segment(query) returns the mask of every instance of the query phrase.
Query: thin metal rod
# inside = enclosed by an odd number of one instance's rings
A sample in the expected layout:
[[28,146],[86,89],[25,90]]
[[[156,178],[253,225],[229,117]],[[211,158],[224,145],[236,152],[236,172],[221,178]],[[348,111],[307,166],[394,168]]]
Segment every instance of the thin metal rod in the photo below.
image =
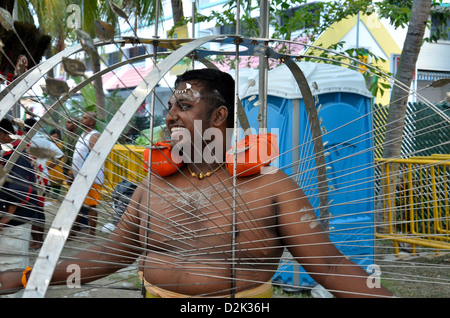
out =
[[[237,218],[234,222],[237,224],[238,223]],[[235,123],[236,128],[237,127],[237,123]],[[236,189],[236,185],[234,188]],[[234,263],[234,262],[233,261],[233,263]]]
[[[261,48],[261,52],[259,56],[259,128],[264,132],[267,128],[267,102],[268,68],[268,57],[266,52],[267,48],[268,47]],[[268,38],[269,34],[269,0],[261,0],[260,7],[260,38]]]
[[[232,240],[231,244],[232,252],[231,277],[231,293],[230,297],[234,299],[236,292],[236,238],[237,234],[236,215],[237,179],[237,151],[235,151],[233,153],[233,196],[232,219]],[[239,52],[240,46],[239,40],[240,18],[240,0],[237,1],[236,26],[235,53],[236,58],[235,77],[235,85],[234,108],[234,145],[237,150],[238,138],[238,119],[239,109],[238,107],[240,99],[239,98]]]

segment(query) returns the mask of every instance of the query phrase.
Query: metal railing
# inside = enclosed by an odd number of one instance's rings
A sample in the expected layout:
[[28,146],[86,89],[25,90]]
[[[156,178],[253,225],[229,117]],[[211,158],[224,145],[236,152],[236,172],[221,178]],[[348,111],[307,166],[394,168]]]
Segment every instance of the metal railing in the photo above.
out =
[[399,254],[399,242],[410,244],[412,252],[416,253],[416,246],[430,247],[437,250],[442,249],[450,249],[450,216],[449,197],[450,155],[432,155],[427,157],[414,157],[407,159],[390,160],[386,159],[376,159],[380,178],[380,188],[382,192],[383,215],[380,221],[380,226],[376,227],[376,237],[394,241],[395,255]]
[[105,163],[105,177],[104,188],[110,194],[114,187],[124,179],[131,181],[129,182],[139,183],[148,174],[144,171],[143,164],[143,154],[146,147],[131,145],[121,145],[115,144]]

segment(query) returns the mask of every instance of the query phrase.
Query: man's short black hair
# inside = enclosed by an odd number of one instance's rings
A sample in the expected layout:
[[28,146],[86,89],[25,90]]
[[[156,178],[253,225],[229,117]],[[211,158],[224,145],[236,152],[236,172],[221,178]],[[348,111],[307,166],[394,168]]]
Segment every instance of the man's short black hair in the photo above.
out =
[[27,133],[37,122],[37,120],[33,118],[28,118],[24,121],[25,127],[24,125],[24,129]]
[[3,118],[0,122],[0,132],[9,133],[14,134],[15,132],[13,124],[9,119],[5,118]]
[[49,135],[52,135],[57,134],[59,139],[61,138],[61,134],[60,130],[56,129],[52,129],[51,131],[50,129]]
[[187,71],[176,79],[175,84],[175,88],[182,82],[194,80],[201,82],[203,87],[202,93],[202,97],[208,99],[212,110],[223,105],[227,107],[228,111],[227,128],[232,128],[234,125],[235,83],[233,78],[230,74],[214,69],[198,69]]

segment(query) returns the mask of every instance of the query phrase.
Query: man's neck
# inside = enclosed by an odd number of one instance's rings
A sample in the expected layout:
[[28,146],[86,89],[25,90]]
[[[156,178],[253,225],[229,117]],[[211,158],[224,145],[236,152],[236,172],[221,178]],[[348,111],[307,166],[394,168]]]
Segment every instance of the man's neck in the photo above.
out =
[[92,129],[94,128],[89,127],[85,127],[85,135],[86,135],[95,129]]
[[205,174],[209,172],[211,173],[215,170],[222,165],[223,162],[214,162],[210,163],[202,161],[203,162],[192,162],[187,164],[190,171],[191,172],[197,173],[201,173]]

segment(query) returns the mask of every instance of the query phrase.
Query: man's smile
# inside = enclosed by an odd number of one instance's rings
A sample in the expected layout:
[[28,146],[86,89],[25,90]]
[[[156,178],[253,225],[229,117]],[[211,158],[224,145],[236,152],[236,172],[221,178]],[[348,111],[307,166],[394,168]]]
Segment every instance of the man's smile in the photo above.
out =
[[172,141],[176,141],[180,140],[180,136],[184,136],[186,134],[190,132],[185,128],[180,126],[175,126],[170,128],[171,135],[171,139]]

